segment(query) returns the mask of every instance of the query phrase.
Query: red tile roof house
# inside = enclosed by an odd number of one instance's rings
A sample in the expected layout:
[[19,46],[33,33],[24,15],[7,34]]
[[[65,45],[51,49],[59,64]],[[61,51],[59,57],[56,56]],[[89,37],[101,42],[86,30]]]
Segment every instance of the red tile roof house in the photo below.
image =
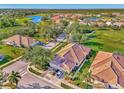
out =
[[56,70],[62,71],[63,72],[67,72],[69,75],[70,71],[71,73],[72,71],[75,67],[77,67],[82,64],[82,63],[88,55],[90,53],[91,49],[85,46],[74,43],[71,43],[67,45],[58,52],[55,57],[53,61],[51,63],[50,61],[50,66]]
[[59,23],[61,19],[60,16],[61,15],[53,15],[55,16],[51,16],[53,17],[51,18],[53,22],[58,23]]
[[4,44],[5,44],[18,47],[31,47],[32,45],[32,47],[38,44],[40,42],[30,37],[27,36],[23,37],[25,36],[15,35],[14,36],[7,38],[9,39],[3,40]]
[[90,68],[90,69],[92,73],[92,75],[95,79],[97,81],[101,82],[101,84],[104,84],[106,88],[124,88],[124,55],[116,54],[107,52],[99,51],[94,60]]

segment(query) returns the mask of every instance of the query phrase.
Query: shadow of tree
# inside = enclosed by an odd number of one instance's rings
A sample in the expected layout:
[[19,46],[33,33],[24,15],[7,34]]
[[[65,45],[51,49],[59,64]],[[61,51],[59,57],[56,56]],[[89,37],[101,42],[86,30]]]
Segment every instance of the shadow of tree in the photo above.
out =
[[103,46],[103,44],[102,43],[94,42],[85,42],[82,44],[89,46]]

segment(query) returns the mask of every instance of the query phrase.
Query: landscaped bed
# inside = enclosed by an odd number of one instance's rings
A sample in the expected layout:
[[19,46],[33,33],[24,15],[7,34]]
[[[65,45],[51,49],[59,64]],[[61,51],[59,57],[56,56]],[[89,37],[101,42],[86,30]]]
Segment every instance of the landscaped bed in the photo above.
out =
[[61,87],[62,87],[66,89],[73,89],[73,88],[63,83],[61,83]]
[[82,88],[92,88],[92,86],[88,84],[83,82],[87,73],[88,72],[92,62],[89,60],[87,60],[81,68],[74,79],[71,81],[69,82],[71,83],[78,86]]

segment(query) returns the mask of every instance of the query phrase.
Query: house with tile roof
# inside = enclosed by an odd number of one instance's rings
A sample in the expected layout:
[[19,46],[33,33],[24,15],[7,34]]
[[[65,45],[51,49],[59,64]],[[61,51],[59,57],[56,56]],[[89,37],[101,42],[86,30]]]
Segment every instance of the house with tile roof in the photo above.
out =
[[85,46],[75,43],[71,43],[67,45],[58,52],[55,57],[53,61],[51,63],[50,61],[50,66],[55,69],[58,70],[69,73],[76,67],[80,66],[84,60],[85,60],[89,53],[90,53],[91,49]]
[[101,81],[99,82],[104,83],[105,87],[108,88],[124,88],[124,55],[116,54],[107,52],[99,51],[96,56],[90,68],[91,72],[92,72],[92,76],[96,79],[94,80]]
[[23,47],[21,46],[25,47],[29,47],[37,45],[39,43],[41,43],[35,39],[31,38],[32,37],[18,35],[13,35],[15,36],[12,36],[5,40],[3,40],[4,44],[5,44],[18,47]]
[[59,23],[61,19],[60,15],[53,15],[55,16],[51,16],[53,17],[51,18],[53,22],[58,23]]

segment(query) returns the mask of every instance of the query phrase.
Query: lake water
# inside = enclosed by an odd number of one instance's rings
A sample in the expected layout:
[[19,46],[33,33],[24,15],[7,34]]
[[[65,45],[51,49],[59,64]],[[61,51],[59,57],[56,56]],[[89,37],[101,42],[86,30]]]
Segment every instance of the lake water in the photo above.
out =
[[34,23],[37,23],[42,21],[42,16],[29,16],[27,17],[32,19],[30,20]]

